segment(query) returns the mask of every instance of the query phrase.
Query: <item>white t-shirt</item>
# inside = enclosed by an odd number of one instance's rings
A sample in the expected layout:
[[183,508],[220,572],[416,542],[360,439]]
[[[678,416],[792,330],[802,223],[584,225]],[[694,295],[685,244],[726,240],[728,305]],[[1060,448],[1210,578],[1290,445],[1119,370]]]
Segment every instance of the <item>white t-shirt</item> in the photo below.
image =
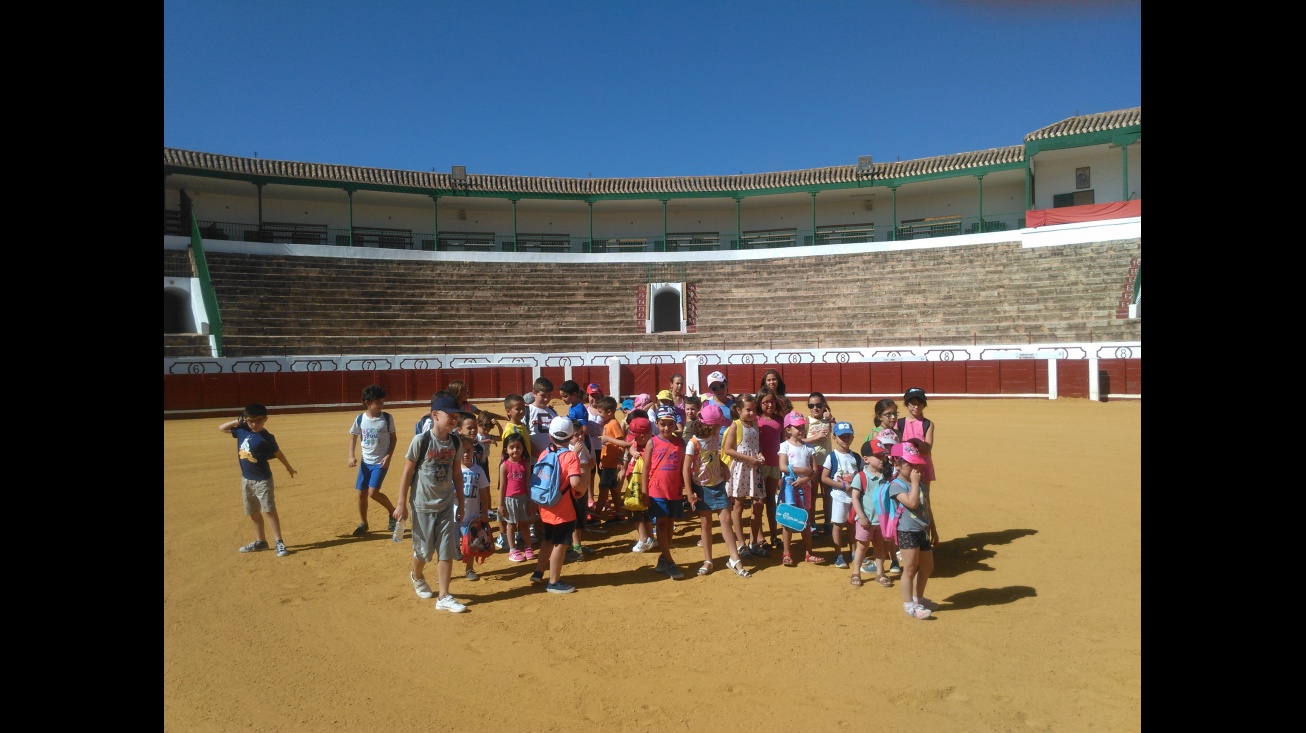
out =
[[[788,455],[788,465],[793,468],[806,467],[810,467],[812,456],[814,452],[813,446],[804,444],[794,445],[787,440],[781,442],[777,455]],[[795,471],[795,475],[802,476]]]
[[379,416],[374,418],[363,412],[351,423],[350,434],[360,436],[361,452],[362,461],[370,465],[378,465],[390,450],[392,436],[395,432],[395,425],[392,417],[388,412],[384,412]]

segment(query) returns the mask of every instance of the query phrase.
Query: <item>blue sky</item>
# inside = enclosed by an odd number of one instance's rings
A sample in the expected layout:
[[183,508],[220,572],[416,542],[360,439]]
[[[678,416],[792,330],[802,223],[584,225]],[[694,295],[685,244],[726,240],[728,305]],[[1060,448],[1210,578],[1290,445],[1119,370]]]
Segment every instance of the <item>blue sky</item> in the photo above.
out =
[[905,160],[1020,144],[1024,134],[1070,116],[1141,106],[1141,0],[874,0],[585,2],[345,2],[164,0],[164,146],[238,156],[440,172],[462,164],[471,173],[560,177],[628,177],[757,173],[856,163],[858,155]]

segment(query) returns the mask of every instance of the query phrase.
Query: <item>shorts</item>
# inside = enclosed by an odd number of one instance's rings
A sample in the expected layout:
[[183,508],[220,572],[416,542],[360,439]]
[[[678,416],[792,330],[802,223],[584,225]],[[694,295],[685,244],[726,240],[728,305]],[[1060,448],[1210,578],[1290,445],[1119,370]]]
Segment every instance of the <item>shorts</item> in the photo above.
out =
[[647,514],[648,519],[655,520],[662,518],[680,519],[684,517],[683,504],[683,499],[669,499],[650,496]]
[[517,496],[505,496],[503,505],[499,509],[500,518],[505,522],[517,524],[529,521],[529,498],[525,495]]
[[599,468],[599,482],[598,486],[600,490],[619,488],[620,484],[619,468]]
[[585,518],[588,512],[588,497],[584,496],[577,498],[573,496],[573,505],[575,510],[576,518],[575,522],[576,528],[583,529],[586,525]]
[[830,516],[830,521],[835,524],[844,524],[850,521],[852,505],[851,500],[845,501],[841,500],[834,492],[838,492],[848,495],[840,489],[833,489],[829,498]]
[[572,545],[572,536],[576,527],[575,521],[570,521],[559,524],[551,524],[543,521],[544,532],[541,541],[547,543],[557,546],[559,545],[568,546]]
[[778,465],[765,465],[757,469],[760,476],[764,479],[774,479],[778,480],[782,477],[783,473]]
[[273,480],[271,478],[264,480],[242,479],[243,506],[246,515],[251,515],[258,511],[269,513],[275,511],[274,486]]
[[428,563],[438,555],[438,559],[452,561],[457,556],[460,535],[457,530],[457,525],[454,520],[454,504],[450,501],[445,508],[436,512],[411,512],[411,532],[414,556]]
[[359,469],[356,481],[356,490],[361,491],[368,489],[379,489],[384,479],[388,469],[380,467],[380,464],[369,464],[365,462],[360,462]]
[[918,549],[924,552],[932,551],[932,547],[928,535],[925,531],[909,531],[911,532],[897,531],[897,545],[900,550],[907,550]]
[[699,497],[699,501],[692,507],[692,511],[698,512],[707,511],[718,511],[726,508],[728,504],[725,481],[713,486],[703,486],[693,485],[694,491]]
[[859,542],[864,542],[868,543],[872,542],[875,537],[882,537],[879,526],[874,524],[869,528],[865,528],[859,523],[854,520],[853,522],[855,529],[855,540]]

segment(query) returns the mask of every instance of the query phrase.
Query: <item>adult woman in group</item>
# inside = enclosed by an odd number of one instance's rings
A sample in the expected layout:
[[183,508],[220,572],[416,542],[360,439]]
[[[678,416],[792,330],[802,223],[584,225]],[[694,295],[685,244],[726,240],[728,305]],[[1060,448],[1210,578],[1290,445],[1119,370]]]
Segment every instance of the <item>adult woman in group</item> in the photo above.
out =
[[781,414],[786,415],[793,410],[792,402],[787,398],[785,386],[784,382],[779,372],[775,369],[768,369],[762,375],[758,390],[760,392],[763,387],[769,389],[779,397],[780,403]]

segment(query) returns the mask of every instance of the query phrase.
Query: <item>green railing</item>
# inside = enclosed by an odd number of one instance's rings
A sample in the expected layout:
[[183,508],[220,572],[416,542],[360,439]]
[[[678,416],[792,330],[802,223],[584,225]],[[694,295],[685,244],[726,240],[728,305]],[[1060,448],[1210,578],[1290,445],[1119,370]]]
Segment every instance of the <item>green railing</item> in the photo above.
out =
[[[443,231],[436,233],[377,227],[334,228],[327,225],[266,222],[259,224],[212,221],[197,222],[199,233],[204,239],[280,243],[435,251],[534,252],[547,253],[628,252],[660,252],[780,248],[832,244],[900,241],[1022,229],[1025,225],[1024,212],[975,216],[943,216],[903,221],[896,227],[869,225],[819,225],[813,230],[801,227],[767,230],[733,231],[711,232],[662,232],[616,237],[589,237],[550,233],[522,233]],[[167,214],[165,210],[165,234],[177,233],[169,230]]]
[[210,333],[214,339],[215,349],[215,356],[222,357],[222,323],[215,292],[213,287],[202,243],[201,231],[196,220],[192,214],[191,221],[191,248],[197,275],[200,282],[202,296],[209,319]]

